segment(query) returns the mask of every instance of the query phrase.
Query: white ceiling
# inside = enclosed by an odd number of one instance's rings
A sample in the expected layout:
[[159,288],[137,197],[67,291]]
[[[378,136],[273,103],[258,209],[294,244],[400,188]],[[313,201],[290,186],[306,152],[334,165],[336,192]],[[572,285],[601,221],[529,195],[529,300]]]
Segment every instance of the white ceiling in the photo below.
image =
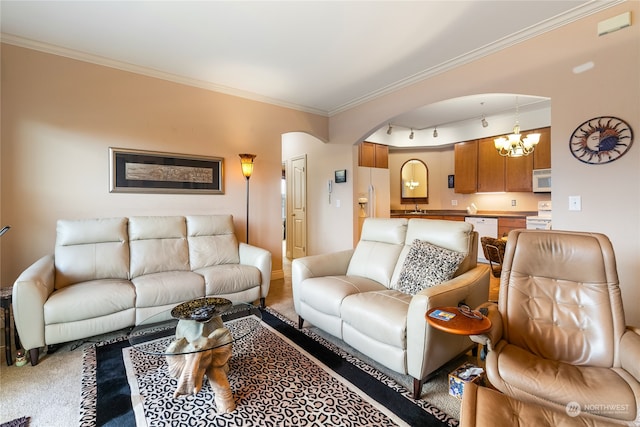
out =
[[[457,65],[470,61],[613,5],[620,0],[591,1],[583,0],[528,1],[145,1],[16,1],[2,0],[0,4],[2,40],[6,42],[271,103],[329,116]],[[461,114],[468,108],[478,115],[478,98],[417,112],[396,118],[408,127],[420,128],[465,119]],[[505,110],[505,101],[513,108],[513,95],[499,103],[500,96],[485,105],[489,116],[494,108]]]

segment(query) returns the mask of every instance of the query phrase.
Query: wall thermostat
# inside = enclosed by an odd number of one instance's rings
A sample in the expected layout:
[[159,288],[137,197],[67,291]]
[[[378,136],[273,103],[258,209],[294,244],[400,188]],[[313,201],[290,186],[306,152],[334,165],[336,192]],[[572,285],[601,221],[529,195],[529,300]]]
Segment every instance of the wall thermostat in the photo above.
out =
[[343,183],[347,182],[346,169],[342,169],[344,170],[336,170],[335,173],[335,182],[338,183]]

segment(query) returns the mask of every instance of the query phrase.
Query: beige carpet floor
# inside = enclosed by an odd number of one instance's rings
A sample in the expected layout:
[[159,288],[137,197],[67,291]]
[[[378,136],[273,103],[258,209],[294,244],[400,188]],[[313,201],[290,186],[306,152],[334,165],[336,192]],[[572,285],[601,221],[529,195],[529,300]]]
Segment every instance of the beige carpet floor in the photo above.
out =
[[[26,416],[30,417],[30,427],[66,427],[78,425],[81,389],[82,362],[83,348],[92,345],[91,341],[72,349],[76,343],[66,344],[50,354],[42,354],[37,366],[26,365],[21,367],[0,364],[0,423]],[[469,358],[464,356],[442,368],[437,376],[425,384],[422,391],[422,397],[458,419],[460,402],[455,398],[448,395],[447,374]],[[290,264],[285,262],[285,278],[272,281],[267,303],[268,307],[297,323],[297,318],[293,306],[290,275]],[[342,343],[342,348],[361,358],[407,387],[411,387],[412,381],[410,377],[397,374],[379,365]],[[96,343],[125,333],[120,332],[92,338]],[[338,344],[342,342],[314,328],[313,331]],[[496,281],[492,279],[492,297],[497,298]]]

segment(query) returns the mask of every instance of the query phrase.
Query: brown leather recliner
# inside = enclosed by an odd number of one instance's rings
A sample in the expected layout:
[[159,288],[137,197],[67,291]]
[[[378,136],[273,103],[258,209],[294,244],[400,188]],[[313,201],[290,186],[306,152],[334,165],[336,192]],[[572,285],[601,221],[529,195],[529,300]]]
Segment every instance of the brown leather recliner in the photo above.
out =
[[461,408],[460,427],[589,427],[617,427],[619,423],[612,421],[605,421],[582,415],[575,407],[570,406],[564,410],[558,410],[554,408],[544,407],[535,403],[523,402],[486,387],[481,387],[472,382],[465,384]]
[[491,384],[508,396],[564,411],[568,404],[579,405],[582,414],[604,421],[640,426],[640,333],[626,327],[613,247],[605,234],[538,230],[515,230],[510,233],[503,264],[498,303],[486,303],[493,326],[487,334],[471,337],[475,341],[485,344],[489,351],[486,358],[487,377]]

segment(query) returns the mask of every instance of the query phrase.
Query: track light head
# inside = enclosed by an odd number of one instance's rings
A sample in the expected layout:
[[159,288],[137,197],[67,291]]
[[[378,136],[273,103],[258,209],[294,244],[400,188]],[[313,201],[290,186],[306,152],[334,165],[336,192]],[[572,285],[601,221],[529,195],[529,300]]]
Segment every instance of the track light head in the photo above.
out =
[[437,128],[438,127],[434,128],[433,135],[434,138],[437,138],[438,136]]
[[391,135],[392,131],[392,127],[389,123],[388,128],[386,133],[388,134],[386,135]]
[[411,132],[409,136],[409,139],[412,140],[414,139],[414,132],[412,128],[411,131]]
[[[484,128],[488,127],[488,123],[485,117],[485,115],[483,111],[481,122],[483,128]],[[480,102],[482,110],[484,109],[484,102]]]

